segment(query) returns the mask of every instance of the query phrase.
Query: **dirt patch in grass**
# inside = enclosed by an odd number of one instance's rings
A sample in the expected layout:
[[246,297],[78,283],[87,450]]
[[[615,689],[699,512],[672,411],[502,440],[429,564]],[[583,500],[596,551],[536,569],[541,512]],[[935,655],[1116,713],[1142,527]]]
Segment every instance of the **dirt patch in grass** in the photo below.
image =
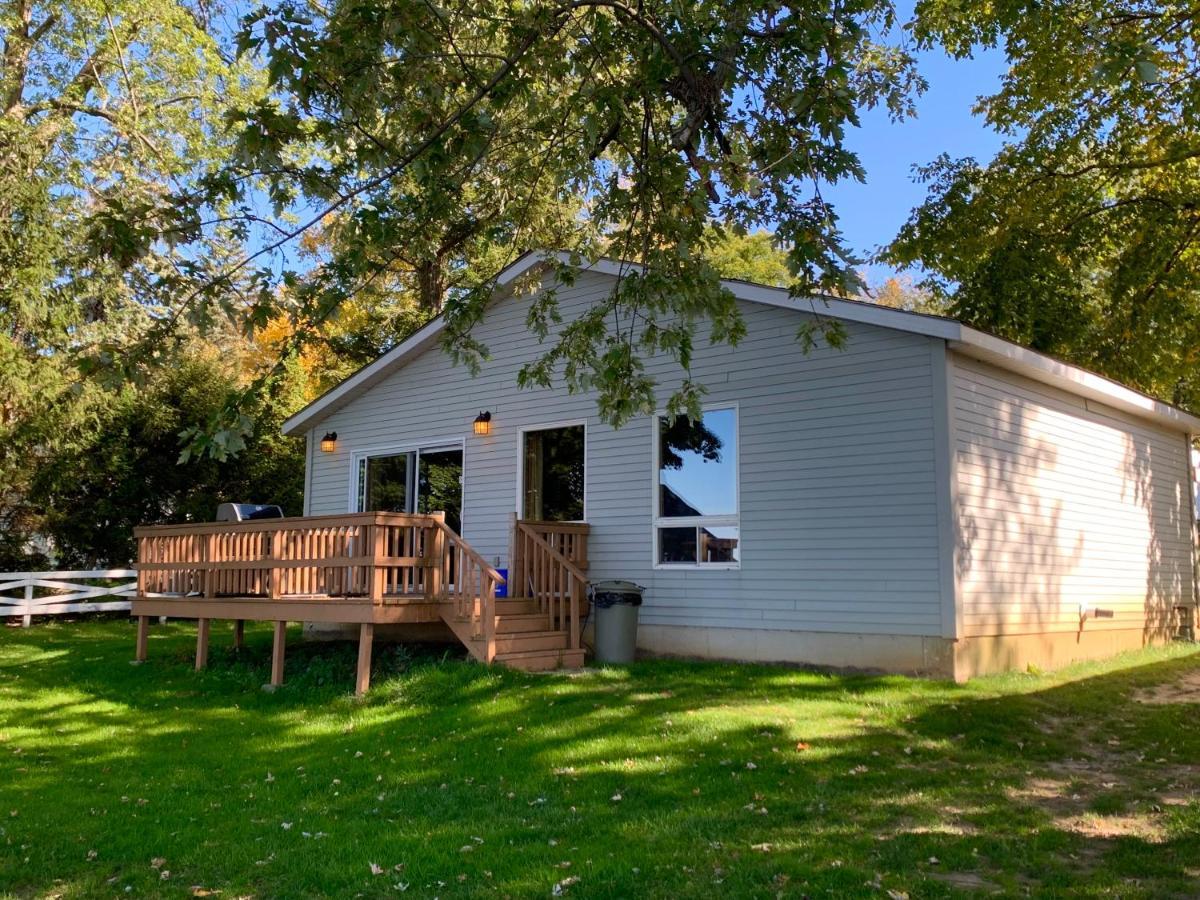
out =
[[958,820],[949,820],[933,825],[917,825],[903,830],[907,833],[917,835],[950,835],[954,836],[975,835],[980,833],[979,829],[971,823]]
[[1072,832],[1088,838],[1111,839],[1133,837],[1151,843],[1157,844],[1166,841],[1166,832],[1155,815],[1147,814],[1102,815],[1094,814],[1084,814],[1057,818],[1053,825],[1060,830]]
[[[1162,844],[1169,839],[1163,807],[1171,804],[1164,798],[1164,781],[1173,801],[1181,805],[1186,804],[1197,773],[1190,767],[1151,762],[1142,755],[1126,749],[1121,741],[1094,729],[1076,729],[1085,739],[1088,756],[1049,761],[1039,773],[1029,773],[1024,781],[1006,789],[1007,796],[1014,802],[1038,809],[1049,816],[1054,828],[1089,840],[1079,855],[1072,856],[1076,863],[1091,869],[1099,864],[1107,851],[1108,842],[1124,838],[1135,838],[1149,844]],[[1065,726],[1063,721],[1047,724],[1050,729]]]
[[1059,812],[1070,809],[1078,804],[1079,798],[1072,795],[1070,791],[1070,781],[1044,777],[1032,777],[1020,786],[1007,788],[1006,793],[1012,800],[1037,806],[1052,812]]
[[1176,704],[1200,704],[1200,671],[1193,670],[1185,673],[1178,679],[1141,690],[1134,694],[1136,702],[1153,705]]

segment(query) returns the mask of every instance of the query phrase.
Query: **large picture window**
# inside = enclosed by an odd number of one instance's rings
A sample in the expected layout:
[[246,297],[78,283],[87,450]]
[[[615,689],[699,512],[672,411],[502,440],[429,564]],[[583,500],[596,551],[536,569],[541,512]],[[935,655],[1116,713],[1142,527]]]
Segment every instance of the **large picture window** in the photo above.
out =
[[585,517],[585,453],[586,431],[583,424],[524,431],[523,436],[522,459],[522,516],[526,519],[546,521],[583,521]]
[[672,420],[664,416],[658,418],[655,444],[656,456],[655,560],[657,565],[731,568],[740,565],[737,412],[733,407],[706,410],[698,420],[680,416]]

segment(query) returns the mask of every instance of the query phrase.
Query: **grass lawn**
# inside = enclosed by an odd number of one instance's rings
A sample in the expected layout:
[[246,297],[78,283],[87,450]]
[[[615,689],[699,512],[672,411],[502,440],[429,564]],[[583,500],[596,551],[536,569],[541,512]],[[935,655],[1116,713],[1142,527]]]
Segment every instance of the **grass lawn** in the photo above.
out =
[[439,652],[377,646],[373,689],[362,703],[350,696],[355,650],[349,645],[290,645],[286,687],[273,694],[260,690],[269,670],[269,627],[247,625],[247,650],[235,657],[226,625],[214,630],[210,670],[193,673],[194,626],[178,624],[152,628],[149,663],[133,667],[134,627],[111,619],[0,629],[0,896],[351,896],[486,897],[951,896],[975,893],[1135,897],[1196,896],[1200,883],[1200,706],[1169,685],[1200,684],[1200,652],[1183,645],[1044,675],[1012,675],[959,686],[901,678],[828,675],[764,666],[653,662],[568,676],[495,671]]

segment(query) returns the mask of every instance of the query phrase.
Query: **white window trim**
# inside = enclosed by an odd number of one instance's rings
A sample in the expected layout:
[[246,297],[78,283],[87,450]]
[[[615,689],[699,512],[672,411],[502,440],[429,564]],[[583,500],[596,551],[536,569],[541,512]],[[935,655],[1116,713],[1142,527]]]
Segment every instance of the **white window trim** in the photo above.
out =
[[[664,409],[656,411],[651,421],[652,441],[651,468],[651,563],[654,570],[717,571],[740,570],[743,547],[740,520],[741,499],[740,478],[742,447],[739,404],[735,401],[714,402],[701,405],[701,414],[731,409],[734,413],[734,428],[736,457],[734,468],[736,513],[729,515],[682,517],[662,517],[659,512],[660,493],[659,472],[660,448],[660,419],[668,415]],[[659,528],[680,527],[698,527],[706,525],[717,527],[736,527],[738,531],[738,542],[739,560],[733,562],[715,563],[664,563],[659,561]]]
[[[352,513],[361,512],[358,477],[360,465],[364,459],[413,453],[418,454],[418,467],[420,450],[432,451],[436,450],[457,449],[461,450],[463,458],[462,473],[463,495],[463,505],[465,514],[467,473],[466,456],[466,438],[462,436],[428,440],[376,447],[353,451],[350,458],[348,501],[347,509]],[[415,490],[416,474],[416,465],[408,476],[410,489]]]
[[564,520],[564,524],[586,524],[588,509],[588,490],[590,481],[589,470],[589,432],[587,419],[577,419],[519,426],[517,430],[516,463],[516,492],[514,508],[519,519],[524,519],[524,441],[527,432],[550,430],[572,427],[584,427],[584,481],[583,518],[578,520]]

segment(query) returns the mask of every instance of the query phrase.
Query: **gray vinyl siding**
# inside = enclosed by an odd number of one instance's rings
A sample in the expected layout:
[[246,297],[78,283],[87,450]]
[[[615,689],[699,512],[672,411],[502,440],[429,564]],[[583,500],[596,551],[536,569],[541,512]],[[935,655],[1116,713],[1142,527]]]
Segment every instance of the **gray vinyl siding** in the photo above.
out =
[[[617,431],[598,422],[593,395],[570,395],[564,389],[519,391],[516,371],[540,351],[525,325],[526,300],[498,300],[475,331],[492,355],[476,379],[435,348],[424,352],[314,427],[314,435],[336,430],[340,438],[335,454],[313,452],[308,507],[310,514],[345,512],[349,505],[352,451],[452,438],[465,441],[464,536],[486,557],[507,564],[509,516],[517,507],[518,428],[580,420],[587,422],[586,516],[592,528],[589,546],[592,579],[629,578],[648,587],[641,621],[650,624],[939,636],[943,628],[939,572],[939,525],[935,481],[931,338],[848,322],[848,348],[803,354],[794,337],[805,313],[743,302],[748,334],[737,348],[698,341],[692,372],[710,391],[705,405],[738,404],[742,567],[734,571],[654,569],[652,557],[652,418],[641,416]],[[559,294],[564,317],[605,296],[613,284],[610,277],[586,272]],[[673,362],[652,360],[650,370],[664,386],[663,401],[680,375]],[[484,439],[471,434],[471,421],[483,409],[493,412],[492,434]]]
[[956,355],[953,360],[958,579],[965,636],[1078,631],[1081,605],[1114,611],[1113,619],[1089,618],[1086,630],[1142,628],[1162,633],[1175,605],[1192,602],[1192,530],[1188,472],[1189,457],[1185,436],[1023,377]]

